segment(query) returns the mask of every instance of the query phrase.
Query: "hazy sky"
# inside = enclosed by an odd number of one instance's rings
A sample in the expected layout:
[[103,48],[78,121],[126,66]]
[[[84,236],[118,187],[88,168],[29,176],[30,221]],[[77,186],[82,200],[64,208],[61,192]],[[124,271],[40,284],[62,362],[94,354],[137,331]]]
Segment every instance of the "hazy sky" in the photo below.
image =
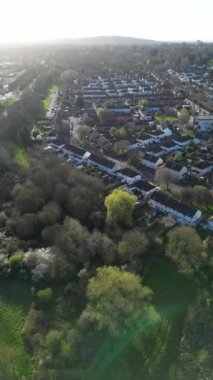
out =
[[88,37],[102,35],[119,35],[161,40],[213,40],[213,0],[104,0],[19,0],[0,0],[0,9],[1,13],[0,28],[0,43],[5,42],[23,42],[62,38]]

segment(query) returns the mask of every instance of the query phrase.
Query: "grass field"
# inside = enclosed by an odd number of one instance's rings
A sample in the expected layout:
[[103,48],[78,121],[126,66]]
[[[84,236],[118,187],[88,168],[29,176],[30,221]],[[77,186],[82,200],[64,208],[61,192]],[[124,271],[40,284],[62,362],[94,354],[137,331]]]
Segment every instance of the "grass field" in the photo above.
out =
[[18,147],[16,150],[15,155],[15,159],[16,163],[20,165],[25,168],[28,168],[29,167],[29,163],[28,159],[27,154],[24,148],[22,148]]
[[160,116],[156,116],[155,119],[159,121],[166,121],[171,122],[177,120],[177,118],[173,116],[169,116],[164,115]]
[[32,366],[31,359],[25,349],[21,334],[24,321],[24,316],[28,311],[30,303],[30,292],[28,287],[23,283],[13,280],[1,280],[0,283],[0,379],[14,380],[24,378],[28,380],[32,379]]
[[48,91],[47,97],[43,100],[43,105],[46,110],[48,109],[51,99],[51,95],[55,93],[58,89],[58,87],[59,86],[55,85],[51,87]]
[[171,363],[177,359],[180,340],[181,339],[183,323],[186,310],[188,305],[193,299],[193,289],[191,284],[181,275],[177,272],[173,264],[163,258],[161,260],[154,262],[145,276],[145,283],[153,289],[154,293],[154,303],[157,310],[160,314],[162,318],[162,322],[152,354],[149,355],[154,359],[150,361],[147,357],[147,363],[150,367],[148,371],[152,372],[152,363],[159,363],[157,370],[158,375],[157,379],[167,379],[167,371]]

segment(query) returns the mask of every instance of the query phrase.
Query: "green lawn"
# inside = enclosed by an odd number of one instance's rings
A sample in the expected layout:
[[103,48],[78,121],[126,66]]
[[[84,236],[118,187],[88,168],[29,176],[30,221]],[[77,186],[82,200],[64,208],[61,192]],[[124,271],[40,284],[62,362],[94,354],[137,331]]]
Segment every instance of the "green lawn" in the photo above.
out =
[[50,89],[49,87],[48,93],[46,97],[43,101],[43,105],[45,109],[48,109],[51,99],[51,95],[52,95],[57,91],[59,87],[57,85],[53,85]]
[[155,119],[159,121],[166,121],[171,122],[177,120],[177,118],[173,116],[169,116],[164,115],[160,116],[156,116]]
[[21,148],[19,146],[16,150],[15,155],[15,159],[16,163],[25,168],[28,168],[29,167],[29,163],[28,159],[27,154],[24,148]]
[[23,283],[10,279],[12,280],[0,280],[0,379],[14,380],[24,378],[28,380],[32,379],[32,365],[30,357],[26,351],[21,334],[24,321],[24,316],[28,311],[30,303],[30,292],[28,287]]
[[[163,379],[167,379],[167,370],[173,361],[177,360],[179,345],[181,337],[184,318],[187,306],[193,298],[193,289],[191,284],[181,275],[177,272],[174,265],[165,259],[160,259],[152,264],[144,279],[145,284],[151,287],[154,292],[154,303],[157,310],[160,314],[162,318],[162,323],[159,332],[156,337],[156,344],[153,348],[153,354],[149,354],[153,357],[153,363],[158,362],[159,364],[157,371],[156,378]],[[152,361],[147,359],[150,366],[150,370],[152,373]]]

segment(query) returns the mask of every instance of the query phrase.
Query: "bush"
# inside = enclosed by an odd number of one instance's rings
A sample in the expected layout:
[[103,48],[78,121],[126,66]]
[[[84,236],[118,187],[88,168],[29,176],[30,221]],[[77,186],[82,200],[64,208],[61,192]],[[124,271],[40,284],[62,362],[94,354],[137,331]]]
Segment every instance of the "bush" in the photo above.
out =
[[9,264],[12,268],[13,267],[17,265],[22,262],[24,255],[23,253],[18,253],[14,255],[9,258]]
[[45,344],[47,348],[53,355],[59,353],[59,352],[61,348],[61,333],[59,331],[55,330],[51,330],[47,335]]
[[41,301],[43,303],[50,303],[52,299],[53,295],[52,290],[51,288],[47,288],[43,289],[37,292],[37,296],[40,302]]

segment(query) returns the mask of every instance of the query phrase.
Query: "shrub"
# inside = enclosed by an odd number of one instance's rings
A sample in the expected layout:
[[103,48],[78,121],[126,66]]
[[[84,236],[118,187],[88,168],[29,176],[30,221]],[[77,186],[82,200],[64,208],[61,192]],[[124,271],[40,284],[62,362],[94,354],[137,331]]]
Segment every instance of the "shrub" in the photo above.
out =
[[9,264],[12,268],[13,267],[17,265],[22,262],[24,255],[23,253],[18,253],[14,255],[9,258]]
[[53,295],[52,290],[51,288],[47,288],[43,289],[37,292],[37,296],[40,302],[41,301],[43,303],[50,303],[52,299]]
[[59,353],[59,352],[61,348],[61,333],[59,331],[55,330],[50,330],[46,337],[46,341],[45,343],[47,348],[53,355]]

